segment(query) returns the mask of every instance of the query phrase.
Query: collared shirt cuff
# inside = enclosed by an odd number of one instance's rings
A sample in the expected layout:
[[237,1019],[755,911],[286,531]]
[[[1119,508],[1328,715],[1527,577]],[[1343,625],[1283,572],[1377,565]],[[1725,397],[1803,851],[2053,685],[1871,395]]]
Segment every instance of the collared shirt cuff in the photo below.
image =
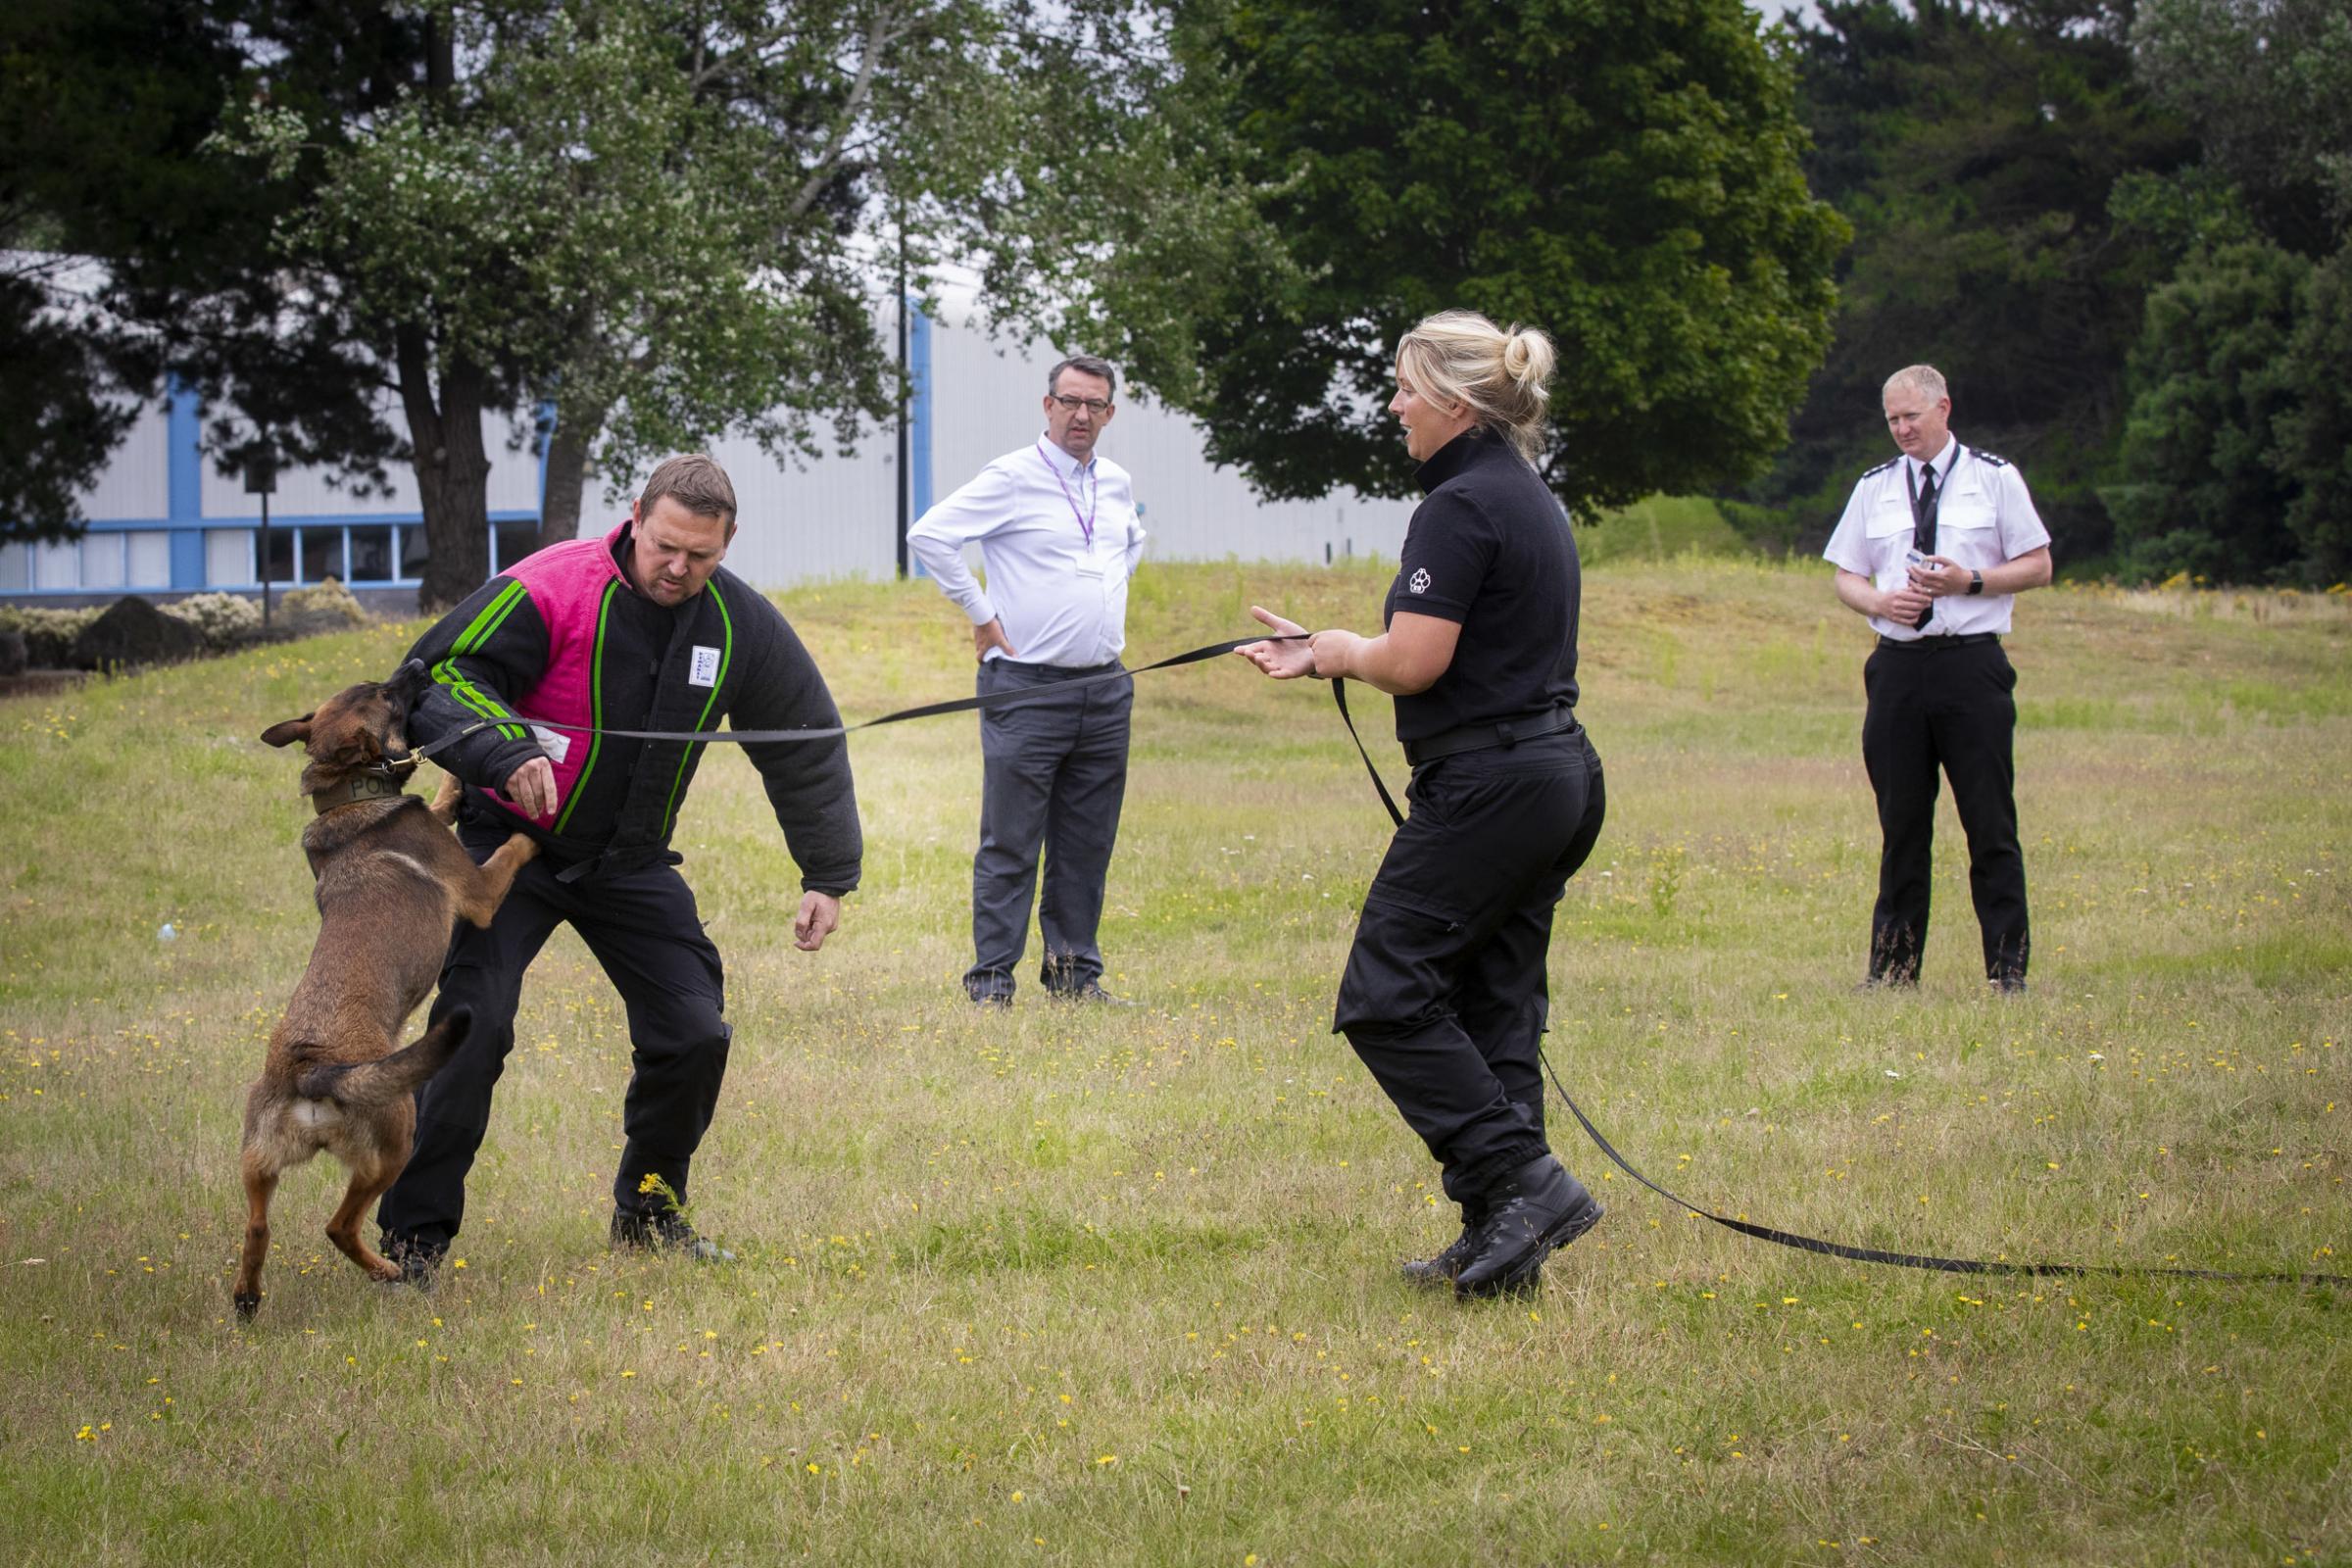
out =
[[971,602],[963,607],[974,627],[984,626],[997,619],[998,615],[991,601],[983,594],[975,597]]

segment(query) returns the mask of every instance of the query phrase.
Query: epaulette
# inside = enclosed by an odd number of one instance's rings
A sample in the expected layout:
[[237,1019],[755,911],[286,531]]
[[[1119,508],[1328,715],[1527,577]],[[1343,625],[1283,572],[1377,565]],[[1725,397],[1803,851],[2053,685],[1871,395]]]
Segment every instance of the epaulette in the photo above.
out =
[[1968,449],[1971,454],[1981,461],[1997,468],[2010,466],[2007,459],[1981,449]]
[[1899,458],[1890,460],[1867,470],[1861,477],[1866,480],[1892,467],[1902,460]]

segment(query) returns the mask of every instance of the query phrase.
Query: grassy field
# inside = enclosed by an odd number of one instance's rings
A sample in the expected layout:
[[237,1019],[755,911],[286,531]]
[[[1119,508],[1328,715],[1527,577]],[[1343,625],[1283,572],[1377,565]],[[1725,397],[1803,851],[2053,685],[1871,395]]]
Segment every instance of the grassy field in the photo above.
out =
[[[968,717],[892,727],[853,743],[869,845],[865,885],[821,956],[789,948],[797,883],[750,768],[730,754],[706,766],[677,839],[730,973],[735,1063],[697,1179],[697,1222],[744,1254],[725,1270],[609,1255],[604,1237],[628,1047],[615,999],[567,934],[535,968],[457,1261],[432,1297],[371,1286],[318,1236],[341,1177],[325,1160],[288,1178],[259,1321],[229,1315],[239,1099],[315,932],[293,760],[257,744],[260,729],[395,662],[415,627],[381,627],[0,707],[0,1554],[24,1563],[2352,1563],[2352,1292],[2139,1279],[1955,1278],[1840,1263],[1746,1242],[1632,1188],[1555,1111],[1554,1144],[1611,1207],[1531,1299],[1468,1307],[1406,1288],[1394,1265],[1450,1237],[1430,1163],[1328,1024],[1331,988],[1387,825],[1320,686],[1263,683],[1234,661],[1140,682],[1130,794],[1103,942],[1128,1011],[969,1008],[959,993],[979,761]],[[2020,611],[2020,789],[2037,938],[2032,997],[2001,1003],[1978,982],[1957,825],[1945,807],[1927,982],[1916,997],[1857,996],[1877,837],[1857,748],[1864,629],[1833,602],[1826,570],[1628,551],[1587,580],[1583,708],[1608,769],[1609,829],[1558,914],[1550,1054],[1582,1102],[1631,1157],[1692,1199],[1769,1224],[1904,1250],[2254,1270],[2351,1270],[2352,611],[2343,598],[2038,592]],[[781,597],[852,717],[969,689],[968,641],[928,584],[830,586]],[[1349,569],[1152,566],[1136,585],[1131,660],[1240,634],[1252,599],[1315,623],[1373,624],[1384,577]],[[1358,722],[1386,734],[1386,701],[1362,692]]]

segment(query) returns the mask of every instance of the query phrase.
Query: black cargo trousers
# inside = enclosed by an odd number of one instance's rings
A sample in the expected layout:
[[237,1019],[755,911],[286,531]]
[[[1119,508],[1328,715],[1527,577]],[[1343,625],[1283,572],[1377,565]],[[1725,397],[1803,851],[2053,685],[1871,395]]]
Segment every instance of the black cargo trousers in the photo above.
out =
[[1473,1218],[1483,1210],[1485,1192],[1515,1169],[1546,1152],[1538,1050],[1548,1016],[1547,956],[1554,906],[1597,841],[1605,812],[1601,763],[1581,726],[1516,743],[1443,757],[1416,766],[1407,793],[1411,805],[1366,896],[1338,997],[1335,1024],[1443,1167],[1445,1190]]
[[[429,1017],[436,1021],[461,1003],[473,1010],[469,1034],[449,1062],[418,1091],[415,1149],[407,1167],[378,1203],[385,1248],[442,1251],[458,1234],[465,1213],[466,1177],[488,1129],[493,1095],[514,1042],[514,1023],[525,971],[559,924],[570,923],[623,999],[632,1046],[632,1070],[622,1109],[625,1143],[612,1187],[615,1208],[653,1215],[668,1206],[646,1179],[658,1176],[685,1203],[691,1160],[715,1112],[732,1033],[723,1019],[723,972],[718,953],[706,935],[692,890],[667,859],[566,881],[544,856],[524,864],[487,930],[459,920]],[[505,842],[510,830],[468,808],[459,827],[461,841],[478,863]]]

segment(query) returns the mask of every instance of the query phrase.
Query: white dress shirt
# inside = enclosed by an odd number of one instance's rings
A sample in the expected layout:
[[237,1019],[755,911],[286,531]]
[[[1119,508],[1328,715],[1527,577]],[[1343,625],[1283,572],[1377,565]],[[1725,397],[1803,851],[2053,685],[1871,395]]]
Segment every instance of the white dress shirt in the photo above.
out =
[[[1907,580],[1906,554],[1914,545],[1915,521],[1911,501],[1928,466],[1936,469],[1938,492],[1936,554],[1983,572],[2051,542],[2020,473],[2007,460],[1965,447],[1949,436],[1942,450],[1925,465],[1905,455],[1863,474],[1823,555],[1838,566],[1869,578],[1883,590],[1893,591]],[[2010,631],[2014,595],[1986,591],[1977,595],[1955,594],[1932,599],[1932,617],[1923,629],[1873,615],[1868,623],[1881,634],[1895,641]]]
[[[1049,439],[1042,439],[993,461],[972,480],[925,512],[908,531],[909,550],[977,627],[999,618],[1017,661],[1076,668],[1104,664],[1120,657],[1128,584],[1145,543],[1128,471],[1099,454],[1082,466]],[[975,581],[961,555],[965,544],[980,544],[987,588]]]

